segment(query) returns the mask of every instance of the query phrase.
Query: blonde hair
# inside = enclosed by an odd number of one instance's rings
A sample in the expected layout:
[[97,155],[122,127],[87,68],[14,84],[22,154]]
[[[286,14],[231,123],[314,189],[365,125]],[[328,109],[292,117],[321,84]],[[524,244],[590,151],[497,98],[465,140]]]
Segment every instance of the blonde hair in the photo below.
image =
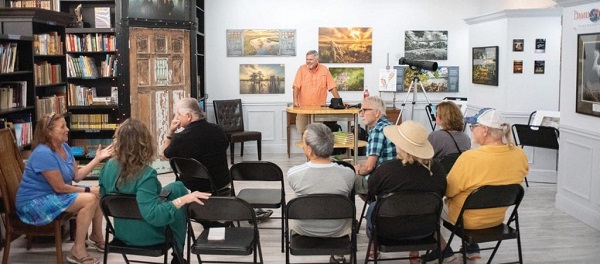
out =
[[410,154],[398,147],[396,147],[397,157],[400,159],[401,163],[405,166],[410,165],[416,162],[420,164],[424,167],[429,170],[431,176],[433,173],[431,170],[431,166],[432,160],[430,159],[425,159],[419,158]]
[[151,133],[144,123],[135,118],[129,118],[122,123],[117,129],[115,133],[116,142],[114,143],[115,153],[114,159],[118,162],[121,167],[118,183],[125,182],[137,177],[142,170],[153,162],[156,157],[156,152],[157,150],[156,143]]

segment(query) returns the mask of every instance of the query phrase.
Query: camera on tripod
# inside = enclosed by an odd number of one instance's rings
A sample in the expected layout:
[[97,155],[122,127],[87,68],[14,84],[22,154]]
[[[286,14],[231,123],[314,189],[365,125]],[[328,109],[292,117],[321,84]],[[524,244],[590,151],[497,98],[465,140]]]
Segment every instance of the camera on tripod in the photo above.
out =
[[408,65],[411,67],[416,68],[420,70],[421,69],[432,71],[436,71],[438,69],[438,65],[437,62],[427,61],[413,61],[403,57],[399,59],[399,64],[404,65]]

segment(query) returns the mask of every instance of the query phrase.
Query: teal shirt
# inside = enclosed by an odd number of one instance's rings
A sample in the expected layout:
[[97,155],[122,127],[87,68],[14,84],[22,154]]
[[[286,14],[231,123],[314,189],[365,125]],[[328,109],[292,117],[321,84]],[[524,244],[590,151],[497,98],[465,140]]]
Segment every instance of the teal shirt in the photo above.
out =
[[122,182],[118,187],[118,192],[115,184],[119,175],[121,168],[118,162],[114,159],[110,159],[102,169],[99,177],[100,191],[101,196],[111,193],[134,194],[137,200],[140,211],[145,221],[136,220],[114,219],[115,237],[130,245],[145,246],[158,244],[164,242],[164,227],[169,224],[172,229],[180,251],[182,250],[186,231],[186,218],[184,208],[177,209],[171,201],[186,194],[187,190],[181,182],[173,182],[163,188],[171,190],[171,193],[165,202],[160,201],[159,196],[162,186],[158,179],[156,170],[149,166],[145,167],[137,178],[128,182]]

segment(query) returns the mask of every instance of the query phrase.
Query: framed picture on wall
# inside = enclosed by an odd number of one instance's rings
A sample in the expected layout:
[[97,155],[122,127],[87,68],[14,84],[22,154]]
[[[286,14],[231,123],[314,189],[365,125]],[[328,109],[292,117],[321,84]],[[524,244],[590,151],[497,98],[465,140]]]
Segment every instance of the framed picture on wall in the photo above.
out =
[[472,53],[472,83],[479,84],[498,86],[498,56],[499,50],[498,46],[489,46],[487,47],[474,47]]
[[577,66],[577,78],[576,113],[591,115],[600,117],[600,67],[598,59],[600,56],[600,33],[593,33],[591,34],[582,34],[578,35]]

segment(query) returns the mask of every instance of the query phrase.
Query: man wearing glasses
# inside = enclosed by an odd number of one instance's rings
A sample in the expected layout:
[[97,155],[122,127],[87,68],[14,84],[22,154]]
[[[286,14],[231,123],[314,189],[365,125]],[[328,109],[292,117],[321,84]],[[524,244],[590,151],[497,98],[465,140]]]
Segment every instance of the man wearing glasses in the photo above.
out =
[[367,185],[368,175],[380,164],[386,161],[396,158],[396,147],[390,140],[386,138],[383,132],[384,127],[393,124],[386,118],[386,113],[385,104],[381,98],[377,96],[371,96],[366,98],[362,101],[359,113],[364,125],[370,129],[368,139],[366,152],[367,158],[363,163],[355,164],[355,171],[358,175],[355,182],[355,191],[364,199],[368,189]]

